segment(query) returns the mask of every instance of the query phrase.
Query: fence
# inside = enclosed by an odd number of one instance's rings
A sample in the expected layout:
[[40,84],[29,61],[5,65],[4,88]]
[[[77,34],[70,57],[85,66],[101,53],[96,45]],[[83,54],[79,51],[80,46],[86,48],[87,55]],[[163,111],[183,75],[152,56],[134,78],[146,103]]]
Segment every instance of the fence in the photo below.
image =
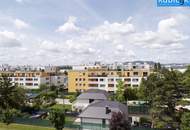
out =
[[128,113],[130,114],[134,114],[147,115],[149,114],[149,106],[142,105],[140,106],[128,106]]
[[[105,125],[107,126],[104,126],[100,124],[82,123],[84,124],[75,124],[72,122],[68,122],[68,120],[65,124],[66,129],[67,128],[70,128],[74,130],[81,130],[85,129],[92,130],[109,130],[109,126]],[[52,126],[49,120],[34,119],[28,118],[22,118],[18,117],[14,119],[14,123],[29,125],[40,126],[48,127],[52,127]],[[145,128],[133,127],[132,130],[170,130],[168,129],[161,129]]]

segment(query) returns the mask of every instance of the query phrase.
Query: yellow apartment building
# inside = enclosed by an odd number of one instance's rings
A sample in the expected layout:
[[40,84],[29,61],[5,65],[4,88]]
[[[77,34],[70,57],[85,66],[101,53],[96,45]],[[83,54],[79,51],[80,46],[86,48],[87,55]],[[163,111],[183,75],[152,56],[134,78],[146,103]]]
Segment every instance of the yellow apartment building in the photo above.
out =
[[69,92],[84,91],[88,89],[100,89],[105,90],[109,92],[114,92],[118,89],[116,87],[118,80],[121,80],[125,82],[125,86],[127,87],[138,88],[141,82],[142,78],[147,78],[151,71],[148,69],[134,69],[122,71],[113,70],[103,69],[87,69],[83,70],[72,70],[68,72],[68,90]]

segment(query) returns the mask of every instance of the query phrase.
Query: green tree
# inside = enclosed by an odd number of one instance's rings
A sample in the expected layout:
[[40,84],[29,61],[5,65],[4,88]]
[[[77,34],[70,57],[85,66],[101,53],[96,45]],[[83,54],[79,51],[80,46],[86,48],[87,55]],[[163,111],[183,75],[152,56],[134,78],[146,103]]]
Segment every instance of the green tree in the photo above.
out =
[[112,112],[112,114],[110,122],[110,130],[131,130],[131,126],[128,120],[126,120],[126,117],[120,112]]
[[181,130],[190,130],[190,112],[185,112],[182,116],[181,121],[181,125],[180,126]]
[[40,88],[41,91],[44,91],[45,89],[45,91],[49,89],[50,87],[45,84],[40,84],[39,88]]
[[175,109],[176,104],[181,100],[184,94],[183,86],[181,85],[181,81],[176,72],[172,70],[170,71],[166,69],[163,69],[158,72],[151,74],[147,79],[147,80],[142,81],[141,88],[140,87],[141,95],[143,98],[149,102],[151,109],[151,113],[153,125],[154,127],[161,128],[166,127],[169,123],[172,127],[176,127],[180,121],[180,118],[176,112]]
[[55,91],[41,91],[43,92],[39,92],[41,93],[35,98],[33,102],[33,106],[38,109],[42,108],[46,108],[50,106],[55,104],[56,103],[55,100],[57,96]]
[[124,93],[125,89],[125,85],[123,81],[121,80],[119,80],[117,86],[117,90],[115,96],[116,101],[120,102],[124,102],[125,100]]
[[189,65],[186,71],[185,71],[183,75],[182,83],[186,88],[186,93],[187,91],[186,96],[186,97],[190,97],[190,67]]
[[8,75],[2,75],[2,80],[0,80],[0,108],[2,108],[2,110],[10,109],[14,108],[16,109],[20,109],[23,105],[24,107],[26,99],[25,90],[22,88],[17,86],[19,85],[15,84],[12,84],[11,80],[6,76]]
[[18,113],[19,112],[15,109],[5,109],[7,110],[3,110],[2,115],[2,122],[6,124],[7,125],[11,124],[14,120],[14,116],[15,118]]
[[64,128],[65,122],[65,111],[62,109],[53,109],[50,111],[49,118],[49,119],[55,128],[57,130],[62,130]]
[[155,72],[159,72],[162,68],[160,63],[158,62],[159,63],[155,63],[154,66],[154,70]]
[[138,94],[138,90],[134,88],[135,89],[131,88],[126,88],[124,92],[124,97],[126,101],[129,100],[137,100],[138,99],[138,95],[136,94]]

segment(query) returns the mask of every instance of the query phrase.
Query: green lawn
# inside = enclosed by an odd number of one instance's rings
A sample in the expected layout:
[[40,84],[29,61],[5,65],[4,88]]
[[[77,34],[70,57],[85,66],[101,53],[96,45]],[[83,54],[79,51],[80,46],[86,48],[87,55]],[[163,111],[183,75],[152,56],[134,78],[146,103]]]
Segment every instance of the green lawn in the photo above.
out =
[[[5,124],[0,123],[0,130],[54,130],[56,129],[46,127],[42,127],[29,125],[24,125],[16,124],[12,124],[8,126],[4,125]],[[70,130],[72,129],[65,128],[62,130]]]

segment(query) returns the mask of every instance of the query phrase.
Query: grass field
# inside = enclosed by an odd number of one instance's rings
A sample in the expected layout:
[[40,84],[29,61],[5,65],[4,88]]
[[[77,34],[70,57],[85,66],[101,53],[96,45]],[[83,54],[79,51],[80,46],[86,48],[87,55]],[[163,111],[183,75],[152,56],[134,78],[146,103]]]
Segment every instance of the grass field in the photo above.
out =
[[[45,127],[34,126],[28,125],[24,125],[16,124],[12,124],[8,126],[4,125],[5,124],[0,123],[0,130],[54,130],[56,129]],[[71,130],[73,129],[69,129],[65,128],[62,130]]]

